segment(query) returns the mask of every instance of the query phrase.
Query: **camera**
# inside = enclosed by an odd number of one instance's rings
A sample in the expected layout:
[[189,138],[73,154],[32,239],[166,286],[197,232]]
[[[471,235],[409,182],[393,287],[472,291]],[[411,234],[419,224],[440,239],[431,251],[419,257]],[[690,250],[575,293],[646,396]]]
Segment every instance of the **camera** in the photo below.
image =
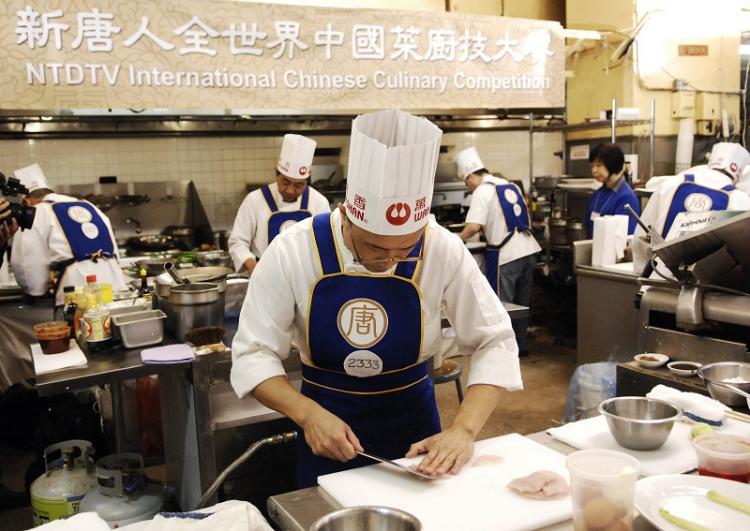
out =
[[8,178],[0,171],[0,193],[8,199],[10,204],[11,217],[15,219],[18,225],[21,229],[31,229],[35,215],[35,207],[27,206],[17,201],[10,199],[20,195],[26,195],[30,192],[26,187],[22,185],[19,179],[12,177]]

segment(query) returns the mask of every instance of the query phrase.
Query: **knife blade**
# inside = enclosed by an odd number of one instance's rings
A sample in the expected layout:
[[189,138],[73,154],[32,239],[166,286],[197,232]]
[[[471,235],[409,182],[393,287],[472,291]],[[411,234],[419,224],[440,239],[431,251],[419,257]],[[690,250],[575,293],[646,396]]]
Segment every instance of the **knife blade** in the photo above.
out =
[[431,476],[423,473],[406,465],[398,463],[398,462],[381,457],[371,454],[363,452],[358,451],[357,454],[375,461],[390,465],[405,471],[422,479],[433,480],[439,476]]

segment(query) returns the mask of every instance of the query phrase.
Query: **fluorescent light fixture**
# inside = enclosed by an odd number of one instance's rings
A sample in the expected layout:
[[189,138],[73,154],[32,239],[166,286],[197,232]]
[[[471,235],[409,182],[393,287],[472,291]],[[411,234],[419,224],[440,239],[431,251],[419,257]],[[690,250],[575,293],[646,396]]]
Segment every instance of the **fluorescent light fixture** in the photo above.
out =
[[563,37],[567,38],[583,40],[601,40],[602,36],[600,32],[591,30],[567,29],[562,30]]

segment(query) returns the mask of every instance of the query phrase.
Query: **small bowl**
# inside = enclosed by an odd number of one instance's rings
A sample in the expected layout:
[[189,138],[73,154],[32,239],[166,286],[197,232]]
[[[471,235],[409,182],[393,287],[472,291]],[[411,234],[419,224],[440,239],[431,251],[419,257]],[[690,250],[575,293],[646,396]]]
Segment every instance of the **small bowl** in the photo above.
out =
[[388,531],[422,531],[423,527],[420,521],[411,514],[399,509],[380,506],[355,506],[338,510],[323,516],[313,523],[308,531],[373,531],[377,530]]
[[638,354],[633,358],[643,367],[650,368],[656,368],[661,366],[665,364],[669,359],[669,357],[663,354],[655,353],[644,353]]
[[605,418],[612,436],[621,446],[636,450],[652,450],[661,447],[667,439],[675,422],[682,416],[682,408],[665,401],[646,397],[634,397],[616,397],[604,401],[599,405],[598,410]]
[[68,351],[70,342],[70,328],[66,321],[51,321],[37,324],[33,327],[36,337],[39,342],[41,349],[44,354],[55,354]]
[[702,364],[696,362],[682,361],[674,361],[667,364],[668,369],[673,373],[679,376],[688,377],[695,376],[698,372],[698,371],[702,366]]

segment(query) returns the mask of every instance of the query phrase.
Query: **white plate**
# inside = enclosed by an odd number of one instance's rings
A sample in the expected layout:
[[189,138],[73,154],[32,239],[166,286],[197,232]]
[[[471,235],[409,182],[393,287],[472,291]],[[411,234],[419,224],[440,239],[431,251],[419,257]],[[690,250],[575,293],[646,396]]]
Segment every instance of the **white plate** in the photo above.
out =
[[750,515],[709,500],[705,495],[710,489],[744,503],[750,503],[750,485],[738,482],[718,478],[694,475],[664,475],[647,477],[636,482],[635,506],[639,513],[660,530],[680,530],[680,528],[666,521],[659,513],[660,508],[664,508],[674,515],[715,530],[731,530],[750,529]]
[[[654,368],[659,367],[665,364],[669,359],[669,357],[663,354],[655,353],[642,353],[634,356],[634,358],[641,366],[649,368]],[[650,358],[655,358],[657,361],[642,359],[646,356]]]

